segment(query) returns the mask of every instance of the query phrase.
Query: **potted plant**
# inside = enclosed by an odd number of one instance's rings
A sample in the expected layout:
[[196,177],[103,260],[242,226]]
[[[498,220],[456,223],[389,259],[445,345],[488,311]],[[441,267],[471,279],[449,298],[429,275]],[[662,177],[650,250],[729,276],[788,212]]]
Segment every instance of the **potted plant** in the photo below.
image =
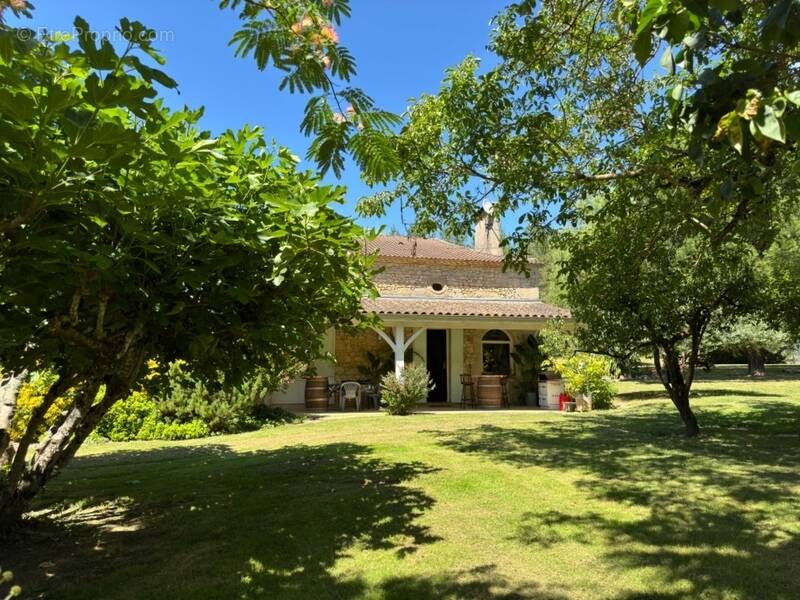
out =
[[511,355],[515,363],[519,366],[521,389],[521,399],[523,403],[529,406],[536,406],[538,403],[538,388],[539,374],[542,369],[542,365],[546,358],[545,353],[540,349],[539,341],[535,335],[530,334],[523,343],[516,344]]
[[377,354],[367,351],[366,354],[367,359],[366,364],[358,366],[358,370],[365,380],[377,388],[381,379],[385,374],[394,370],[394,359],[392,353],[384,354]]

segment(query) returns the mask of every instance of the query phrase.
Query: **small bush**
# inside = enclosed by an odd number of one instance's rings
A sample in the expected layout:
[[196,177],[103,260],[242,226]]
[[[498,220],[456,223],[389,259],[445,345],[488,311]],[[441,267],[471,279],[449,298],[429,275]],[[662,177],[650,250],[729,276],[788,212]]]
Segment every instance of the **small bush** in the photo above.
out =
[[259,429],[264,424],[257,414],[266,396],[279,387],[280,382],[278,378],[270,376],[266,370],[258,369],[237,387],[225,388],[222,376],[213,389],[192,377],[182,363],[175,363],[170,366],[168,380],[159,396],[159,409],[168,422],[186,423],[196,420],[202,421],[212,433],[235,433]]
[[613,400],[617,392],[616,388],[610,380],[612,365],[611,361],[605,357],[586,354],[576,354],[570,358],[557,360],[555,365],[557,372],[563,377],[567,392],[574,396],[581,394],[590,394],[592,398],[592,408],[600,410],[613,408]]
[[381,380],[381,403],[391,415],[408,415],[415,405],[426,400],[428,392],[434,388],[434,384],[430,379],[428,371],[421,366],[410,366],[405,368],[400,379],[393,373],[388,373]]
[[166,440],[170,441],[177,440],[195,439],[209,436],[211,433],[206,424],[201,421],[196,419],[185,423],[168,423],[158,419],[156,416],[151,415],[144,422],[136,437],[139,440]]
[[144,438],[140,437],[140,433],[145,425],[145,423],[158,421],[161,417],[156,404],[145,392],[138,391],[127,398],[115,403],[101,421],[96,429],[96,433],[100,436],[116,442],[140,439],[158,439],[150,437]]
[[149,440],[180,440],[206,437],[213,434],[232,433],[247,431],[294,422],[301,418],[281,409],[267,406],[263,403],[266,375],[258,374],[235,389],[227,392],[220,390],[212,393],[201,383],[191,378],[177,365],[170,369],[170,376],[164,398],[151,395],[145,391],[139,391],[116,403],[102,419],[95,432],[97,436],[114,441]]

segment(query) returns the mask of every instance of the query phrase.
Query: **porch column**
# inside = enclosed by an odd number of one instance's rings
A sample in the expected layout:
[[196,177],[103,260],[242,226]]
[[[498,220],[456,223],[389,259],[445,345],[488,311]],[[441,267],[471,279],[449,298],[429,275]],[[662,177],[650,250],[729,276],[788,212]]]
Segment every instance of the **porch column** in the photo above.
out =
[[406,344],[405,343],[405,328],[402,326],[394,326],[394,344],[395,370],[395,376],[400,377],[405,367],[405,358],[404,360]]
[[390,338],[383,330],[377,328],[373,328],[383,340],[384,339],[393,351],[395,360],[395,376],[400,377],[405,367],[405,352],[411,345],[426,329],[424,328],[418,328],[414,330],[412,335],[407,339],[405,337],[405,330],[404,326],[393,326],[393,333],[394,339]]

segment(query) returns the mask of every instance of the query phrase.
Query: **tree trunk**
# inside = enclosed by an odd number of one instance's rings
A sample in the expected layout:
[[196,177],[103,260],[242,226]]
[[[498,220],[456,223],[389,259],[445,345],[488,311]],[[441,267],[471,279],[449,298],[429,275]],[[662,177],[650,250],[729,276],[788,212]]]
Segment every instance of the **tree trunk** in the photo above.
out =
[[0,491],[0,502],[5,501],[6,491],[10,492],[14,489],[24,473],[26,460],[29,447],[34,442],[48,410],[58,398],[69,389],[71,381],[64,377],[59,377],[51,386],[45,395],[43,401],[33,412],[24,433],[10,462],[11,464],[6,476],[6,489]]
[[654,354],[656,369],[664,386],[668,392],[673,403],[677,409],[686,429],[686,437],[697,437],[700,433],[698,421],[690,406],[690,399],[691,381],[687,381],[682,372],[680,356],[674,348],[666,348],[664,352],[664,364],[662,368],[658,349]]
[[684,394],[674,397],[672,397],[672,401],[678,410],[686,429],[686,433],[687,437],[697,437],[701,431],[696,417],[691,408],[689,400],[689,391],[687,388]]
[[14,454],[7,452],[11,442],[11,430],[16,407],[19,388],[27,375],[27,370],[23,370],[20,374],[10,373],[4,378],[0,384],[0,468],[4,465],[8,457],[8,461]]
[[46,438],[38,448],[28,468],[13,486],[2,490],[0,497],[0,530],[7,529],[19,521],[27,508],[28,504],[45,485],[62,471],[113,404],[128,392],[129,388],[107,388],[105,396],[99,403],[92,405],[99,385],[90,383],[85,386],[64,420]]
[[765,362],[762,353],[758,350],[747,350],[748,362],[748,375],[754,377],[764,377],[766,373],[765,370]]

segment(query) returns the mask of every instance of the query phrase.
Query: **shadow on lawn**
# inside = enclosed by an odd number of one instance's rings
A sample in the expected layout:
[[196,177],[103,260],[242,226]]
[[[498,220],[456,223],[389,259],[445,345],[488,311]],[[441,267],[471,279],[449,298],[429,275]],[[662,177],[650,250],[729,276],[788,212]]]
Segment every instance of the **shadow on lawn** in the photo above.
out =
[[[30,597],[69,598],[259,598],[357,598],[367,589],[364,581],[331,575],[331,568],[354,547],[407,555],[438,539],[417,519],[434,504],[433,499],[411,485],[415,478],[435,470],[421,463],[391,463],[370,455],[370,449],[356,444],[336,443],[313,447],[295,446],[266,452],[234,453],[225,445],[186,446],[79,458],[47,493],[64,501],[49,505],[46,496],[36,508],[42,511],[19,535],[0,544],[4,568],[12,567]],[[387,597],[445,597],[450,593],[467,598],[472,588],[477,597],[491,597],[492,573],[486,572],[469,582],[390,579]]]
[[[696,388],[692,390],[691,397],[693,399],[720,396],[730,396],[746,398],[777,398],[782,396],[775,394],[760,392],[753,390],[730,389],[718,388]],[[631,401],[661,399],[669,400],[669,397],[663,386],[659,383],[658,388],[654,389],[629,392],[618,393],[617,398],[624,401]]]
[[[534,429],[483,425],[472,429],[432,432],[445,447],[522,467],[542,467],[553,470],[566,469],[583,474],[578,483],[595,501],[610,501],[629,507],[616,518],[587,506],[530,512],[521,516],[514,539],[518,543],[546,548],[563,543],[596,543],[599,535],[609,564],[616,570],[653,569],[677,590],[621,595],[616,599],[739,598],[795,598],[800,585],[800,497],[800,438],[796,436],[800,405],[787,402],[771,402],[753,406],[743,423],[740,415],[718,411],[702,411],[701,425],[708,433],[699,440],[687,440],[677,432],[674,410],[638,412],[634,409],[572,417],[542,423]],[[760,421],[760,429],[735,431]],[[784,435],[790,422],[795,435]]]

